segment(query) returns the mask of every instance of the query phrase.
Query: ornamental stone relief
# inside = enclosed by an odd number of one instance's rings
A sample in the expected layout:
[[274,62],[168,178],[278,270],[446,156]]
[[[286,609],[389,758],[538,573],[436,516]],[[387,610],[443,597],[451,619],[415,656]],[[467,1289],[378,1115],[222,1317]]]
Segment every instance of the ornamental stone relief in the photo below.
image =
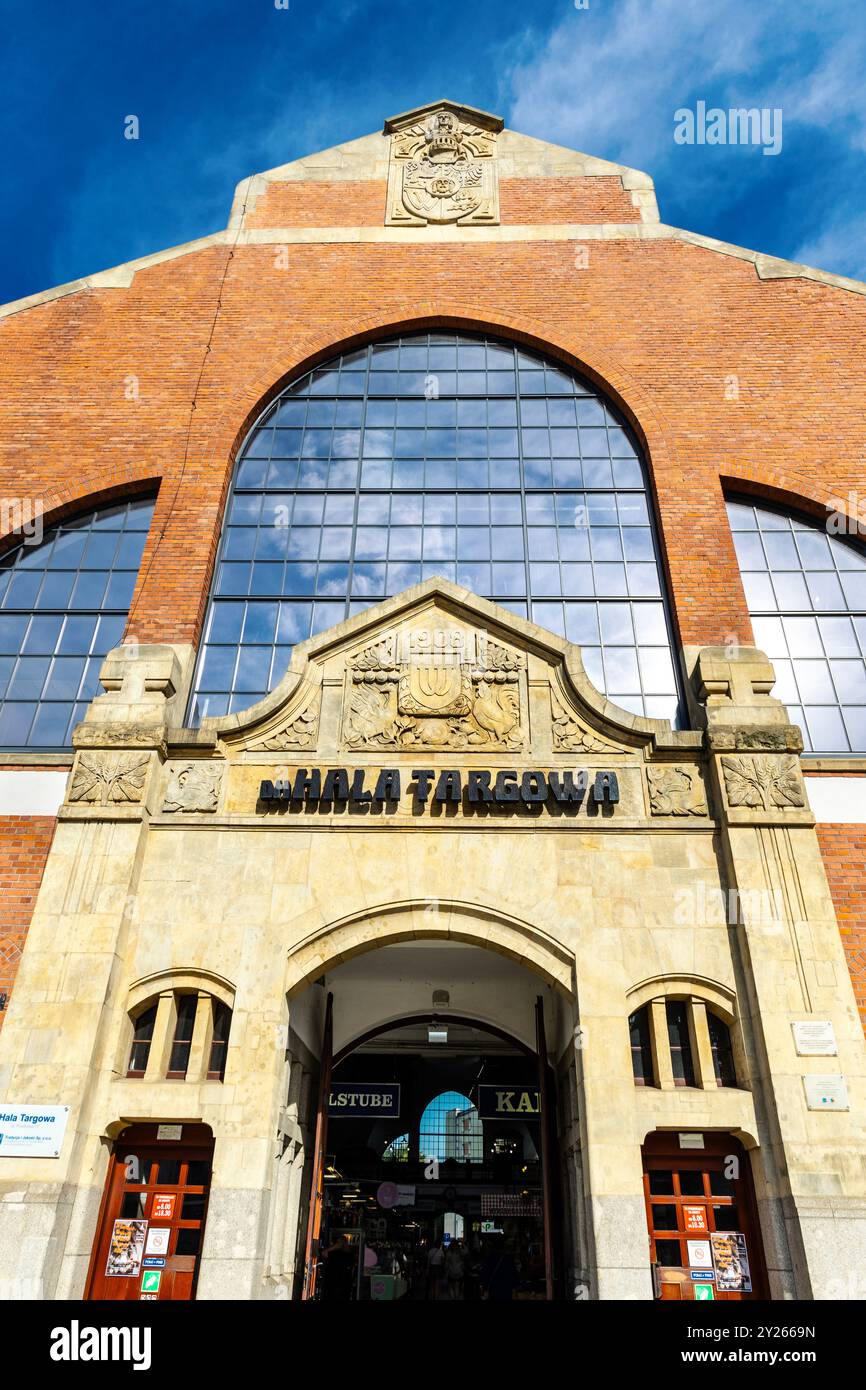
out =
[[695,769],[666,766],[647,768],[647,775],[651,814],[663,816],[704,816],[708,814],[706,797],[700,773]]
[[106,806],[116,804],[141,802],[150,759],[149,755],[125,755],[117,753],[81,753],[78,758],[69,791],[69,802],[82,802]]
[[321,694],[319,690],[313,699],[283,727],[248,745],[250,751],[273,751],[310,750],[315,748],[318,740]]
[[498,174],[496,160],[496,135],[502,124],[497,118],[476,114],[485,124],[474,123],[465,112],[444,105],[414,118],[412,114],[385,125],[392,135],[386,225],[467,224],[499,224]]
[[797,757],[768,756],[750,757],[721,757],[728,803],[732,807],[760,808],[766,811],[781,808],[806,806],[805,795]]
[[611,744],[592,733],[565,708],[551,690],[552,743],[555,751],[566,752],[603,752],[620,751]]
[[526,746],[527,726],[525,683],[526,657],[491,640],[480,632],[441,627],[391,634],[356,653],[347,664],[343,741],[349,749],[421,747],[446,749],[493,748],[516,750]]
[[192,763],[173,769],[170,776],[162,808],[164,812],[198,812],[211,813],[216,811],[222,779],[223,769],[212,765]]

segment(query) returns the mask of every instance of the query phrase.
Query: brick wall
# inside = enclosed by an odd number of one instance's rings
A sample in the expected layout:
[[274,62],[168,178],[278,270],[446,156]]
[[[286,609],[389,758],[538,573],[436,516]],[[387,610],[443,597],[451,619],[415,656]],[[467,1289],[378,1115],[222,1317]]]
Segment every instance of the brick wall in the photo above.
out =
[[385,180],[343,180],[336,182],[304,180],[271,183],[246,216],[245,223],[248,228],[298,227],[307,226],[382,226],[387,184]]
[[[0,817],[0,992],[10,995],[32,915],[36,898],[53,837],[56,822],[53,817],[27,816],[23,817]],[[6,1013],[0,1012],[0,1029]]]
[[620,177],[599,176],[581,179],[565,177],[549,178],[502,179],[500,183],[500,212],[503,225],[520,224],[583,224],[636,222],[641,220],[640,210],[633,205],[630,193],[623,189]]
[[[761,280],[750,263],[676,241],[590,241],[587,268],[577,268],[571,243],[540,240],[288,245],[278,266],[272,245],[212,247],[139,270],[129,289],[94,289],[31,308],[0,322],[0,496],[42,495],[48,510],[102,489],[163,480],[133,606],[130,630],[144,640],[198,640],[233,451],[263,403],[285,379],[344,344],[396,328],[439,324],[496,329],[549,350],[595,377],[619,399],[647,444],[676,616],[682,640],[697,645],[752,637],[722,500],[721,477],[775,496],[802,497],[819,511],[828,497],[862,485],[862,419],[866,409],[866,382],[859,363],[866,320],[866,298],[805,280]],[[129,399],[129,379],[135,378],[137,399]]]
[[866,1031],[866,826],[824,824],[817,827],[817,831],[860,1015]]

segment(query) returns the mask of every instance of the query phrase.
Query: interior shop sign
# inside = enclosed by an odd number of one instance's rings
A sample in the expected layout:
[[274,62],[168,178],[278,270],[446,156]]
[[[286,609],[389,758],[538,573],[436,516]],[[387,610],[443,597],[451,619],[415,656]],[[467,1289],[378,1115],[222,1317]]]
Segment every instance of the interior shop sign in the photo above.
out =
[[[613,806],[619,803],[619,787],[616,773],[607,769],[590,774],[587,770],[568,771],[514,770],[497,771],[445,769],[438,773],[431,769],[412,769],[406,787],[417,806],[459,804],[474,806],[554,803],[580,806],[587,798],[591,806]],[[383,805],[399,803],[403,794],[403,782],[400,769],[300,769],[291,777],[261,781],[259,796],[263,803]]]
[[331,1117],[354,1118],[398,1118],[400,1113],[400,1084],[353,1082],[333,1084],[329,1093],[328,1112]]

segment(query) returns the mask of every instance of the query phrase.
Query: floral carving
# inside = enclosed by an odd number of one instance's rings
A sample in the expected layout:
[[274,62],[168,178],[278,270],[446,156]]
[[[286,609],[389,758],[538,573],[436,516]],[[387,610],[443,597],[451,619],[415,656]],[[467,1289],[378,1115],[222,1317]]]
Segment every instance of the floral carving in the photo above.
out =
[[707,804],[702,781],[697,771],[680,767],[647,768],[651,813],[655,815],[672,816],[707,815]]
[[603,740],[596,737],[568,712],[561,705],[551,693],[553,748],[558,751],[579,752],[595,752],[610,751],[611,746]]
[[172,771],[163,804],[163,812],[214,812],[217,806],[223,771],[221,767],[192,763]]
[[731,807],[757,807],[768,811],[774,808],[805,806],[805,798],[796,758],[764,756],[751,759],[739,757],[723,757],[721,761],[724,774],[728,802]]
[[150,756],[132,757],[114,753],[107,753],[100,756],[93,754],[80,754],[70,788],[69,801],[92,803],[103,805],[141,802]]
[[319,695],[289,722],[290,723],[263,739],[248,745],[253,750],[283,751],[312,749],[316,746],[319,726]]

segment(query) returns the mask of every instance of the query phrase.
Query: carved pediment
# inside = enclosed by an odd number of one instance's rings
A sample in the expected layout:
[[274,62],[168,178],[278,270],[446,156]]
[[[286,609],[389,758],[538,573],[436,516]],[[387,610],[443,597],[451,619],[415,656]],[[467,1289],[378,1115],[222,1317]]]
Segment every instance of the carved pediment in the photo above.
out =
[[596,757],[639,752],[658,740],[665,749],[694,749],[701,734],[674,734],[667,723],[617,710],[587,679],[576,646],[526,620],[443,579],[431,579],[295,646],[286,675],[270,695],[247,711],[203,722],[199,742],[219,742],[228,758],[244,754],[270,755],[288,762],[323,763],[381,750],[479,754],[524,754],[573,762],[575,756]]

